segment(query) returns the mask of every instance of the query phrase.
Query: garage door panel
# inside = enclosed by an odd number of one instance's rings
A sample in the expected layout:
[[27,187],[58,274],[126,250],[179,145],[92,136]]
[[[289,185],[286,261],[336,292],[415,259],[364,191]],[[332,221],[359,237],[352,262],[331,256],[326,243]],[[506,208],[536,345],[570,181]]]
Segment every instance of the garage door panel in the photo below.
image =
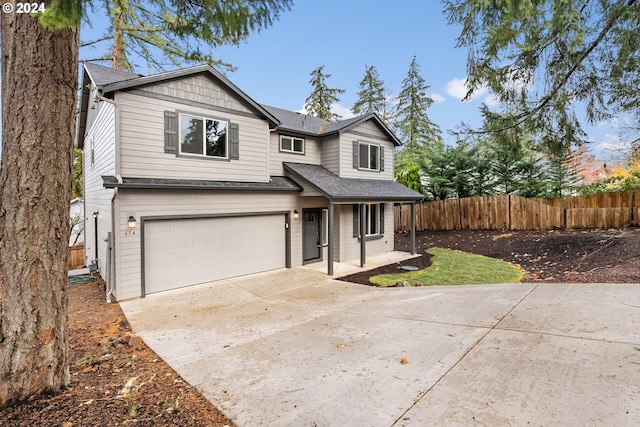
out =
[[145,222],[145,283],[146,293],[152,293],[196,284],[285,267],[286,261],[285,220],[284,215],[270,215],[191,219],[162,220]]

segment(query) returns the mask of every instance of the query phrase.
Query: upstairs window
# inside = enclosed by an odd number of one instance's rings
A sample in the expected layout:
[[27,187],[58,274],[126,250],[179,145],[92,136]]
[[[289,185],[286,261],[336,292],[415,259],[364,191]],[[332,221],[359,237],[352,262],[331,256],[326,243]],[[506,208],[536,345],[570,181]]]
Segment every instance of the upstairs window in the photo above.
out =
[[285,152],[289,152],[293,153],[304,154],[304,150],[305,140],[301,138],[286,136],[280,136],[280,151]]
[[365,143],[360,142],[358,146],[359,154],[359,169],[378,171],[380,170],[380,148],[378,145]]
[[180,114],[179,145],[181,154],[195,155],[198,156],[220,158],[228,158],[228,122],[220,120],[213,119],[183,114]]

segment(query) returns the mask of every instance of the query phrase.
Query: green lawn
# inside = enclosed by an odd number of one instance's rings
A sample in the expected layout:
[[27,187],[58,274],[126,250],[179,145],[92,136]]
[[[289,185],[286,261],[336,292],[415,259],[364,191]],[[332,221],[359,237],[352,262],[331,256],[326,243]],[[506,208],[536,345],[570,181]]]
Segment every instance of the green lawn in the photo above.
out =
[[438,248],[433,248],[426,251],[432,256],[432,265],[423,270],[391,274],[385,274],[371,277],[370,281],[376,285],[385,287],[394,285],[398,280],[407,281],[412,287],[418,281],[424,286],[505,283],[516,283],[521,281],[523,277],[522,271],[514,265],[501,260],[454,250]]

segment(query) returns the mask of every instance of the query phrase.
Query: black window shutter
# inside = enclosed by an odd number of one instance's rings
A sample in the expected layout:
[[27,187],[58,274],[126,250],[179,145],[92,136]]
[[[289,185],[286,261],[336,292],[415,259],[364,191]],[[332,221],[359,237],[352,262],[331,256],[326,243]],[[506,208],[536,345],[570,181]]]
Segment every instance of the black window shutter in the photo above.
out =
[[381,172],[385,170],[384,167],[384,147],[380,146],[380,170]]
[[354,204],[353,206],[352,204],[353,218],[353,237],[356,238],[359,236],[359,206],[358,204]]
[[359,152],[358,141],[353,141],[353,167],[354,169],[358,169],[359,167]]
[[178,113],[171,111],[164,111],[164,149],[165,153],[169,153],[178,154]]
[[239,160],[239,123],[230,123],[229,146],[230,154],[229,156],[230,160]]
[[384,213],[384,209],[385,205],[386,204],[382,203],[380,205],[380,234],[384,234],[384,217],[385,219]]

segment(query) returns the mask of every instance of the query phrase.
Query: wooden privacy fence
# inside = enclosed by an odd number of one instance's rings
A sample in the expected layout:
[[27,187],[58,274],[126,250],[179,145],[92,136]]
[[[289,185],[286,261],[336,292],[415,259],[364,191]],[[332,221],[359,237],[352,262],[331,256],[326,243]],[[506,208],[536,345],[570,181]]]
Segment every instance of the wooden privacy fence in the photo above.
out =
[[84,266],[84,244],[82,243],[69,248],[69,269],[75,269]]
[[[417,231],[428,230],[488,229],[537,230],[565,228],[605,228],[631,226],[640,226],[640,190],[631,191],[610,193],[600,193],[595,195],[570,197],[559,199],[527,199],[519,196],[509,195],[478,197],[425,202],[416,205],[416,227]],[[411,230],[410,205],[395,206],[395,232]]]

